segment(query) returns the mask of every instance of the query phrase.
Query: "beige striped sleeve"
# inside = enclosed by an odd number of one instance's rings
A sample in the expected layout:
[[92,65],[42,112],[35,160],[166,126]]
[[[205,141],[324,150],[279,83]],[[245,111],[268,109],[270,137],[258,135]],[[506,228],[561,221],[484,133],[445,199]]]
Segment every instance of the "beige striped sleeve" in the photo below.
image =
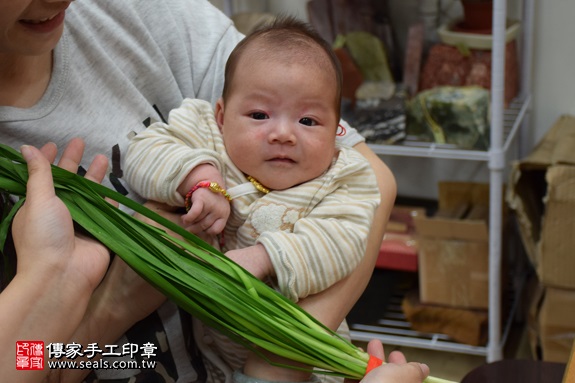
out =
[[216,149],[223,145],[211,105],[207,102],[200,100],[185,99],[180,108],[175,109],[170,112],[167,124],[159,122],[153,124],[133,138],[130,142],[124,162],[125,176],[127,181],[136,192],[145,198],[162,202],[175,206],[183,206],[183,197],[177,193],[177,188],[191,170],[199,164],[210,163],[223,172],[223,161]]

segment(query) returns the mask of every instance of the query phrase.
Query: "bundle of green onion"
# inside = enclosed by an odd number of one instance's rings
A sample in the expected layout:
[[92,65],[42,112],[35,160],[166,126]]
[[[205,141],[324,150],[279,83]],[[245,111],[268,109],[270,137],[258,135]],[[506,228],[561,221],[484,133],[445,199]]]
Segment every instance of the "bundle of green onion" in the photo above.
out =
[[[184,229],[141,205],[110,189],[54,166],[52,170],[56,192],[70,210],[73,220],[120,257],[139,274],[181,307],[199,319],[264,357],[260,348],[291,360],[309,365],[326,374],[359,379],[364,376],[369,360],[369,355],[324,326],[296,305],[256,278],[212,247]],[[19,152],[0,143],[0,189],[10,194],[25,197],[28,174],[26,164]],[[114,200],[152,220],[179,235],[184,239],[172,237],[163,230],[135,218],[105,201],[104,196]],[[21,198],[0,226],[0,245],[3,245],[10,219],[25,198]],[[429,377],[426,382],[446,382],[440,379]],[[288,368],[302,368],[289,365],[281,365]]]

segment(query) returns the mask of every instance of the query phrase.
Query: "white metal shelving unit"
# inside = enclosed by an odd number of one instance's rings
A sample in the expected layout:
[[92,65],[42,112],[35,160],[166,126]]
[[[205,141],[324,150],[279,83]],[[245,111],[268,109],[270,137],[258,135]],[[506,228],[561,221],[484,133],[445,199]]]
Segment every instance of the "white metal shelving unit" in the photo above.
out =
[[507,0],[494,0],[493,19],[491,114],[490,149],[486,151],[444,149],[432,145],[428,147],[416,147],[404,145],[369,145],[374,152],[381,155],[393,155],[461,160],[482,161],[486,163],[490,172],[489,253],[489,321],[488,342],[486,347],[467,346],[453,342],[441,335],[416,333],[406,328],[401,319],[383,318],[377,326],[354,325],[351,330],[352,339],[362,341],[378,338],[385,344],[392,344],[486,356],[488,362],[503,359],[503,349],[511,323],[511,317],[502,332],[501,307],[501,296],[502,222],[504,172],[506,164],[506,153],[520,131],[531,104],[531,75],[533,15],[534,0],[523,0],[522,33],[520,49],[522,70],[520,96],[504,111],[504,101],[505,36],[507,15]]

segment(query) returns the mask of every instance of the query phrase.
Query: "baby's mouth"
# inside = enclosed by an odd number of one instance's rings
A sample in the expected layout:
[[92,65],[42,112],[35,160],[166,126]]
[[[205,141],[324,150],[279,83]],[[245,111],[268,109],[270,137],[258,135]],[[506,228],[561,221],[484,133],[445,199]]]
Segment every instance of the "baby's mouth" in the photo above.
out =
[[277,157],[269,160],[269,161],[283,163],[295,163],[295,161],[289,158],[285,157]]

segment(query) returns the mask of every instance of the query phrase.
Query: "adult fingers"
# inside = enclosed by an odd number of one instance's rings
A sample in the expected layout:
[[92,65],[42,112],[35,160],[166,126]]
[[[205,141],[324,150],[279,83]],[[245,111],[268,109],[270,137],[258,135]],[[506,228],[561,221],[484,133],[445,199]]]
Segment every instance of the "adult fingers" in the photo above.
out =
[[41,153],[47,158],[50,163],[54,162],[57,155],[57,147],[55,143],[51,142],[49,142],[40,148]]
[[55,193],[50,165],[49,161],[44,156],[36,147],[26,145],[21,147],[21,152],[25,160],[26,160],[29,173],[29,177],[27,185],[27,200],[31,203],[36,203],[36,201],[53,197]]
[[[95,157],[92,161],[87,171],[86,170],[85,178],[98,183],[101,183],[105,176],[108,168],[108,160],[105,156],[100,154]],[[119,203],[109,198],[105,198],[105,200],[114,206],[118,208]]]
[[85,177],[86,178],[98,183],[102,182],[106,173],[108,166],[108,160],[106,156],[100,154],[95,157],[94,158],[87,171]]
[[429,376],[430,372],[430,371],[429,367],[426,364],[422,363],[412,362],[408,364],[414,364],[421,369],[423,376],[423,380],[427,378]]
[[[75,138],[70,141],[63,154],[59,162],[58,166],[72,172],[76,172],[81,161],[84,152],[85,144],[83,140],[79,138]],[[108,161],[105,156],[100,154],[94,158],[87,171],[85,176],[86,178],[98,183],[102,182],[107,170],[108,165]],[[55,144],[50,142],[41,147],[40,151],[52,164],[57,156],[57,148]]]
[[[81,161],[85,147],[84,141],[80,138],[73,138],[68,144],[64,151],[60,160],[58,166],[64,169],[76,173]],[[106,157],[100,154],[94,158],[87,171],[85,177],[95,182],[101,183],[106,173],[108,165],[108,161]],[[51,142],[44,145],[40,150],[45,157],[51,162],[55,160],[57,153],[57,146]]]
[[[60,167],[71,172],[76,173],[81,162],[85,147],[84,141],[80,138],[73,138],[68,144],[63,153],[57,165]],[[91,163],[84,177],[98,183],[101,183],[105,176],[108,166],[108,159],[103,155],[97,155]],[[105,199],[117,208],[118,203],[109,199]]]
[[428,375],[423,370],[419,363],[411,362],[413,363],[399,364],[393,364],[395,363],[386,364],[375,369],[366,375],[362,381],[364,383],[381,383],[386,382],[420,383],[424,381]]
[[409,362],[411,363],[404,364],[405,368],[406,368],[410,367],[414,374],[419,374],[420,379],[422,382],[428,377],[430,372],[429,367],[425,364],[414,362]]
[[421,373],[424,380],[429,374],[429,366],[423,363],[412,362],[408,363],[405,357],[402,352],[398,351],[392,351],[389,355],[388,359],[388,363],[402,364],[406,364],[411,365],[417,368]]
[[407,361],[403,353],[398,351],[394,351],[389,354],[388,359],[388,363],[400,365],[404,365],[409,367],[420,375],[422,381],[429,375],[430,371],[429,367],[425,364],[416,362],[411,362],[407,363]]
[[367,346],[367,353],[376,357],[380,359],[385,362],[385,358],[383,345],[382,345],[381,341],[377,340],[378,339],[374,339],[370,341],[369,342]]
[[74,138],[69,142],[62,155],[57,165],[62,168],[71,172],[76,173],[84,152],[85,144],[83,140],[79,138]]

